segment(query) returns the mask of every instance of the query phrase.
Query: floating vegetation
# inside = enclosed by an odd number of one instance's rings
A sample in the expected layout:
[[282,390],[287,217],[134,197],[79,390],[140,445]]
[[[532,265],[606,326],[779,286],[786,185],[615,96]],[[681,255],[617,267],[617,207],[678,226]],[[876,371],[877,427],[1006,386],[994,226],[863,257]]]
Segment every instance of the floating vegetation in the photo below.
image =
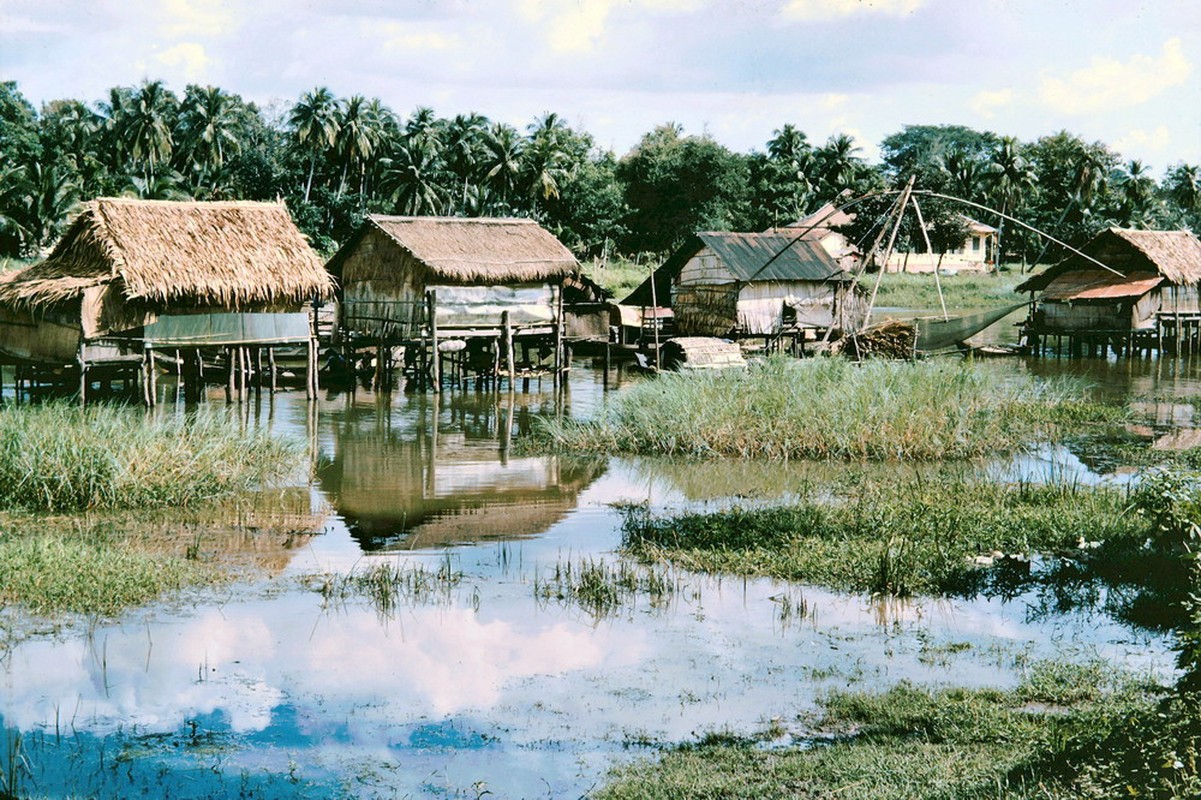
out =
[[[343,574],[327,573],[308,577],[305,582],[320,594],[327,604],[341,604],[353,598],[365,599],[382,617],[391,618],[401,606],[413,607],[423,605],[449,605],[453,599],[453,590],[462,583],[464,574],[452,566],[451,557],[448,553],[434,570],[420,563],[386,562],[373,564],[364,569],[355,569]],[[478,594],[472,604],[478,606]]]
[[0,407],[0,507],[35,512],[67,512],[91,509],[117,509],[191,506],[258,486],[282,476],[293,467],[298,450],[296,445],[262,432],[246,433],[217,413],[202,413],[182,419],[150,420],[134,409],[100,406],[79,407],[65,404]]
[[846,485],[809,488],[809,495],[789,505],[658,516],[642,505],[624,508],[623,548],[643,563],[666,563],[696,571],[770,577],[886,596],[929,594],[970,594],[1010,578],[1017,580],[1029,574],[1032,553],[1082,553],[1079,542],[1118,541],[1141,546],[1149,530],[1145,519],[1128,511],[1131,501],[1128,491],[1068,482],[1000,484],[942,474],[935,478],[889,483],[849,481]]
[[569,451],[715,457],[787,459],[910,460],[959,459],[1018,451],[1040,440],[1054,439],[1090,426],[1109,425],[1124,418],[1126,410],[1084,399],[1083,384],[1066,379],[1049,381],[973,362],[873,362],[857,365],[841,359],[796,360],[772,358],[742,373],[661,374],[654,380],[637,384],[615,397],[594,420],[545,420],[542,435],[548,447]]
[[564,604],[573,603],[598,619],[614,614],[619,608],[633,604],[638,596],[644,594],[648,596],[651,608],[658,609],[667,607],[678,588],[678,579],[661,567],[634,564],[621,558],[614,563],[586,557],[575,562],[559,560],[549,573],[534,572],[534,596],[542,601],[553,600]]
[[980,689],[930,689],[904,682],[885,692],[833,692],[823,699],[824,712],[806,746],[764,749],[752,738],[708,734],[697,742],[616,770],[610,784],[594,794],[598,798],[751,797],[758,798],[831,797],[866,800],[884,797],[928,798],[1141,797],[1196,797],[1201,785],[1197,756],[1199,721],[1196,708],[1162,703],[1162,688],[1137,681],[1097,664],[1035,664],[1028,679],[1012,690]]

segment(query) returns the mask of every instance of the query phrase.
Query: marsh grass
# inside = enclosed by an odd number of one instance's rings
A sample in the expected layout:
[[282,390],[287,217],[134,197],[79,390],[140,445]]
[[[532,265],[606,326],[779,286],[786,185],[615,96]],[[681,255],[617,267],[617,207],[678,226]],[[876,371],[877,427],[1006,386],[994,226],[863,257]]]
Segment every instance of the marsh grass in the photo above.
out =
[[906,363],[879,361],[857,364],[840,359],[795,360],[778,358],[754,366],[744,373],[660,374],[655,380],[638,383],[614,397],[593,420],[542,420],[543,445],[561,451],[777,459],[910,460],[962,459],[1017,451],[1041,440],[1054,439],[1087,427],[1112,425],[1124,418],[1124,410],[1085,399],[1084,385],[1069,380],[1047,381],[989,366],[957,361]]
[[134,409],[103,406],[78,407],[64,404],[0,408],[0,507],[36,512],[60,512],[100,509],[191,506],[254,487],[287,473],[299,452],[296,445],[261,432],[245,433],[218,414],[201,414],[184,419],[150,420]]
[[824,711],[809,747],[763,750],[752,740],[724,736],[672,749],[657,760],[645,760],[616,770],[610,783],[594,796],[602,799],[690,797],[734,798],[847,798],[854,800],[885,798],[1071,798],[1132,796],[1161,798],[1197,796],[1197,765],[1179,751],[1197,745],[1196,714],[1165,718],[1161,690],[1094,663],[1083,664],[1034,664],[1031,675],[1013,689],[931,689],[904,682],[885,692],[833,692],[822,699]]
[[599,285],[613,293],[613,298],[620,301],[650,276],[651,266],[619,258],[614,258],[606,261],[595,260],[582,264],[584,273]]
[[320,593],[327,604],[342,604],[353,598],[363,599],[383,617],[391,619],[400,608],[427,605],[449,605],[453,598],[453,591],[463,580],[463,572],[455,569],[448,554],[434,570],[420,563],[382,562],[340,574],[330,573],[309,577],[306,581],[311,588]]
[[543,601],[553,600],[562,604],[575,604],[597,619],[612,615],[621,608],[632,605],[640,594],[647,594],[651,608],[664,608],[669,604],[677,589],[676,580],[662,567],[633,564],[623,559],[612,562],[586,557],[575,561],[559,559],[553,568],[545,572],[535,571],[533,589],[535,597]]
[[[996,274],[976,274],[964,273],[951,276],[940,276],[940,283],[948,311],[972,310],[992,306],[1003,306],[1023,301],[1024,297],[1012,291],[1026,276],[1019,272],[1004,272]],[[914,309],[939,309],[938,287],[932,274],[887,273],[882,276],[876,302],[878,306]],[[873,282],[876,276],[870,276]]]
[[13,533],[11,527],[0,535],[0,606],[18,604],[31,613],[44,617],[65,613],[111,616],[186,588],[216,584],[225,580],[225,572],[206,562],[144,549],[131,537],[90,525],[72,526],[57,524],[40,524],[38,530]]
[[807,495],[787,505],[658,516],[643,506],[625,506],[622,527],[624,551],[645,563],[667,563],[689,570],[766,577],[822,585],[836,589],[896,596],[927,594],[969,595],[991,587],[1001,591],[1026,579],[1034,553],[1077,553],[1080,540],[1142,544],[1149,528],[1145,517],[1131,512],[1129,491],[1070,482],[999,484],[946,473],[935,477],[887,483],[851,480],[840,486],[810,487]]

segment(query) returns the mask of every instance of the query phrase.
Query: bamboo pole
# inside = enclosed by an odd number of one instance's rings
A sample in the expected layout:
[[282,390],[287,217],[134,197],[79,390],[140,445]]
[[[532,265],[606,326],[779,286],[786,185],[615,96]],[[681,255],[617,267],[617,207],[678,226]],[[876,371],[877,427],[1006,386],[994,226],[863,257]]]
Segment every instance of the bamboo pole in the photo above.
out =
[[554,374],[552,384],[556,389],[562,385],[562,371],[564,367],[563,340],[563,299],[561,287],[551,287],[555,294],[555,304],[556,310],[554,328],[554,349],[553,362]]
[[85,344],[81,342],[79,347],[78,356],[78,361],[80,368],[80,383],[79,390],[81,406],[86,406],[87,384],[87,368]]
[[510,312],[506,310],[502,312],[502,325],[504,337],[506,360],[506,367],[511,390],[514,384],[516,372],[515,366],[514,343],[513,331],[510,320]]
[[438,346],[438,332],[436,315],[437,305],[436,291],[430,289],[427,293],[427,302],[429,319],[431,366],[432,389],[435,394],[441,391],[441,361]]

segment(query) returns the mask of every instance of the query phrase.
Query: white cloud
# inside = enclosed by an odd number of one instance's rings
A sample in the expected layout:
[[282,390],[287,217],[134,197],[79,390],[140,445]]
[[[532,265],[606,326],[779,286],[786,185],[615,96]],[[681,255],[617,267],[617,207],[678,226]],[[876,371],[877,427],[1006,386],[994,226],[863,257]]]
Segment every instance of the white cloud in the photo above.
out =
[[813,22],[828,21],[859,14],[876,14],[888,16],[901,16],[913,13],[927,4],[928,0],[789,0],[783,8],[782,13],[786,20],[802,22]]
[[994,91],[981,91],[972,98],[970,106],[976,113],[986,119],[994,119],[996,110],[1011,105],[1016,96],[1012,87]]
[[570,3],[559,0],[518,0],[518,10],[526,22],[543,24],[547,43],[551,50],[557,53],[589,53],[595,51],[604,40],[612,13],[617,8],[637,12],[687,12],[696,10],[705,4],[705,0],[576,0]]
[[157,62],[174,70],[188,81],[197,81],[202,80],[211,61],[204,47],[196,42],[182,42],[160,53],[155,57]]
[[1169,88],[1184,83],[1191,71],[1191,65],[1184,53],[1180,37],[1166,40],[1159,56],[1136,55],[1125,63],[1109,58],[1095,58],[1089,68],[1076,70],[1066,78],[1048,78],[1043,81],[1040,91],[1042,102],[1069,115],[1104,110],[1121,110],[1144,103]]
[[1166,126],[1162,125],[1150,131],[1143,129],[1135,129],[1130,131],[1114,143],[1114,149],[1121,153],[1131,150],[1138,152],[1164,152],[1171,143],[1171,134]]
[[415,51],[423,52],[446,51],[458,48],[461,43],[461,39],[454,35],[449,35],[434,31],[415,28],[411,26],[393,23],[389,23],[381,28],[381,32],[384,38],[383,47],[388,50]]
[[832,112],[846,108],[850,99],[849,95],[842,93],[828,93],[821,98],[821,106],[825,109]]
[[227,6],[225,0],[164,0],[158,7],[162,20],[160,25],[162,33],[169,38],[186,37],[216,37],[231,32],[235,26],[236,22],[233,10]]

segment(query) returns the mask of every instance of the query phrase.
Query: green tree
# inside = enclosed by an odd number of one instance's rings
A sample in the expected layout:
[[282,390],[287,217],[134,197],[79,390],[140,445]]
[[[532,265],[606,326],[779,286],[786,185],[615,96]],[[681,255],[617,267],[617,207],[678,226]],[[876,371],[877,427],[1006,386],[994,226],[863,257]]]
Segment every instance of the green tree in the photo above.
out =
[[129,161],[129,170],[139,172],[147,179],[161,167],[169,165],[175,145],[173,131],[178,111],[178,99],[159,81],[147,81],[139,88],[128,94],[124,103],[113,109],[118,148]]
[[746,158],[731,152],[707,136],[684,136],[681,126],[669,123],[658,127],[644,136],[638,145],[617,163],[617,177],[626,185],[625,198],[630,210],[626,223],[628,232],[624,245],[626,251],[665,253],[677,247],[689,235],[700,230],[733,230],[749,221],[749,172]]
[[488,131],[483,140],[483,153],[481,164],[484,186],[487,191],[487,214],[511,214],[515,210],[512,201],[517,192],[523,168],[523,156],[525,142],[514,127],[496,122]]
[[182,158],[181,166],[185,174],[192,176],[193,192],[201,196],[218,197],[229,191],[229,177],[223,173],[228,162],[242,153],[243,141],[252,113],[238,97],[227,93],[216,87],[201,87],[192,85],[187,87],[181,106],[177,131]]
[[[990,158],[986,175],[986,180],[989,185],[992,198],[1003,214],[1016,215],[1027,195],[1036,185],[1037,177],[1030,162],[1025,158],[1021,144],[1014,137],[1004,137]],[[1004,233],[1006,220],[1002,217],[998,225],[997,244],[999,265],[1002,261],[1004,254]]]
[[334,150],[340,131],[340,120],[338,114],[338,102],[327,87],[318,87],[301,97],[297,104],[292,107],[288,122],[292,131],[294,146],[301,152],[307,154],[309,166],[303,197],[305,203],[309,202],[318,159],[325,157]]

